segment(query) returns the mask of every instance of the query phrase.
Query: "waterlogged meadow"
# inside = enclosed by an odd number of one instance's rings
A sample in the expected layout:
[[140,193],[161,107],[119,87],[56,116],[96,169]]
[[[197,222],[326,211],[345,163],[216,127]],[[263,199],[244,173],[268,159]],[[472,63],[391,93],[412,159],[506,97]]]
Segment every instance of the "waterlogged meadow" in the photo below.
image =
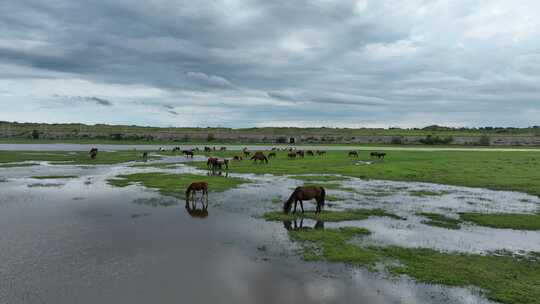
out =
[[[431,152],[393,151],[383,160],[370,159],[368,153],[361,153],[359,158],[348,158],[345,151],[331,151],[324,155],[291,160],[281,151],[267,164],[255,164],[249,160],[231,161],[229,172],[208,172],[205,160],[208,155],[231,157],[240,151],[199,153],[193,159],[169,152],[151,151],[147,162],[143,162],[140,151],[102,152],[92,161],[85,152],[0,152],[1,173],[0,226],[7,237],[0,239],[2,264],[0,270],[13,283],[0,287],[0,302],[13,303],[78,301],[88,303],[132,300],[183,299],[188,302],[217,302],[225,298],[237,303],[254,303],[272,294],[276,302],[317,303],[369,302],[374,303],[540,303],[540,219],[538,215],[540,177],[533,169],[538,159],[533,152]],[[317,185],[327,188],[325,211],[316,215],[314,203],[304,203],[307,212],[284,215],[281,205],[299,185]],[[184,190],[191,182],[205,180],[210,185],[209,206],[204,210],[185,203]],[[133,286],[145,286],[138,294],[132,294]]]

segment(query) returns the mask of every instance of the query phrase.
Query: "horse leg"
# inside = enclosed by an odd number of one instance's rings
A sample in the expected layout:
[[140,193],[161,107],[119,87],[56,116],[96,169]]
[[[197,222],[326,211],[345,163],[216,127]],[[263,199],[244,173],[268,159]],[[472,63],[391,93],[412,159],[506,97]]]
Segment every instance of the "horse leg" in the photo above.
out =
[[304,213],[303,202],[304,201],[300,200],[300,204],[302,212],[303,213]]
[[295,214],[297,206],[298,200],[295,200],[295,206],[294,204],[293,214]]

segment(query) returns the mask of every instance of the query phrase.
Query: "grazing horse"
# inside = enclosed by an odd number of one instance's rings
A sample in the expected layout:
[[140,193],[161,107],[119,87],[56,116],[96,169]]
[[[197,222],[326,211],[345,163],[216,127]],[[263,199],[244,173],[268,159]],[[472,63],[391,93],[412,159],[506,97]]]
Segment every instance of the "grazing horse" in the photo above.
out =
[[227,148],[223,146],[224,147],[220,147],[220,151],[226,151],[227,149]]
[[182,152],[186,157],[190,157],[193,158],[194,156],[194,152],[191,150],[183,150]]
[[233,160],[238,161],[239,161],[243,160],[242,156],[235,155],[233,158]]
[[305,154],[303,150],[298,150],[296,153],[299,157],[304,158],[304,156]]
[[310,200],[315,199],[317,203],[316,212],[314,213],[320,213],[325,203],[325,197],[326,193],[324,188],[319,186],[304,186],[302,187],[297,187],[293,192],[287,201],[283,204],[283,210],[286,214],[290,212],[293,201],[294,205],[293,215],[296,211],[297,205],[300,201],[300,206],[303,214],[304,213],[303,202],[305,200]]
[[202,192],[202,196],[201,199],[204,198],[206,199],[206,204],[208,204],[208,183],[203,181],[201,182],[194,182],[189,185],[185,191],[186,203],[188,203],[191,195],[192,201],[195,201],[195,196],[196,192]]
[[207,146],[205,146],[204,149],[205,152],[210,152],[211,150],[211,148]]
[[144,152],[142,155],[143,162],[144,160],[146,162],[148,159],[148,152]]
[[219,170],[221,171],[223,166],[225,166],[226,170],[228,170],[229,159],[221,159],[213,157],[209,157],[207,161],[207,166],[208,168],[214,170],[212,171]]
[[349,151],[348,154],[349,157],[358,157],[358,152],[356,151]]
[[290,152],[287,154],[289,159],[295,159],[296,157],[296,153],[291,151],[292,152]]
[[258,159],[259,160],[261,164],[264,160],[265,163],[268,163],[268,160],[266,156],[261,152],[254,155],[249,159],[254,160],[254,163],[256,163]]
[[172,150],[173,154],[175,152],[180,152],[181,148],[177,146],[178,147],[174,147]]
[[326,151],[320,150],[316,150],[316,154],[319,155],[325,155],[326,153]]
[[275,152],[271,152],[268,154],[268,158],[275,158],[276,157],[276,153]]
[[386,153],[376,152],[371,152],[370,155],[370,157],[378,157],[376,158],[380,159],[382,158],[383,160],[386,155]]
[[212,169],[213,168],[213,164],[217,161],[218,161],[218,158],[214,157],[209,157],[207,160],[207,165],[208,169]]
[[249,157],[250,156],[250,152],[246,150],[243,151],[244,157]]
[[94,147],[89,151],[89,154],[91,159],[95,159],[98,153],[98,149]]
[[308,150],[307,152],[306,150],[306,154],[312,156],[314,156],[314,152],[312,150]]

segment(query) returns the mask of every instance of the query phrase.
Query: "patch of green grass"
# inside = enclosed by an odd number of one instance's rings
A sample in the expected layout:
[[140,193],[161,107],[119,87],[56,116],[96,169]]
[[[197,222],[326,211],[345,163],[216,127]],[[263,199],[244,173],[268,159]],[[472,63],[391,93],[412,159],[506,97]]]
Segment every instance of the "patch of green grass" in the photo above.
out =
[[487,298],[493,301],[511,304],[527,303],[534,304],[540,303],[540,263],[538,259],[519,258],[510,256],[480,255],[453,253],[444,253],[429,249],[415,248],[404,248],[395,246],[383,247],[362,247],[349,243],[353,238],[368,235],[370,231],[360,228],[341,228],[324,230],[310,229],[290,230],[289,235],[292,240],[302,243],[304,259],[309,260],[319,260],[324,259],[331,262],[341,262],[355,265],[366,266],[372,270],[377,262],[385,262],[390,272],[397,275],[407,275],[421,282],[463,287],[476,286],[483,289]]
[[427,225],[439,227],[457,230],[455,229],[460,229],[460,225],[462,221],[445,216],[441,214],[433,213],[428,213],[424,212],[422,213],[418,213],[415,215],[422,216],[428,219],[428,220],[421,222]]
[[477,225],[503,229],[530,230],[540,230],[540,214],[522,214],[500,213],[487,214],[477,213],[459,213],[462,220],[474,223]]
[[209,191],[214,192],[222,192],[248,182],[248,180],[237,178],[227,178],[219,176],[211,176],[188,174],[170,174],[158,172],[152,172],[150,173],[140,173],[125,175],[120,175],[113,179],[108,180],[108,183],[114,186],[120,187],[124,187],[134,183],[140,183],[144,186],[150,188],[158,189],[161,194],[184,198],[186,189],[192,182],[205,181],[209,183]]
[[293,175],[295,176],[290,176],[290,178],[301,180],[305,182],[323,182],[338,181],[342,181],[347,179],[346,177],[335,175]]
[[[355,166],[354,161],[347,157],[347,151],[330,151],[323,157],[307,157],[303,159],[288,160],[286,152],[277,152],[277,157],[270,160],[268,164],[254,164],[250,161],[233,162],[230,167],[230,172],[263,174],[267,173],[279,175],[326,174],[333,174],[370,179],[429,182],[444,184],[485,188],[497,190],[508,190],[524,192],[540,196],[540,173],[537,169],[540,165],[540,156],[534,151],[385,151],[389,154],[385,160],[369,166]],[[239,152],[211,152],[215,156],[231,156]],[[206,168],[206,163],[193,163],[200,168]],[[364,159],[368,160],[369,156],[363,154]]]
[[78,178],[78,176],[70,175],[52,175],[48,176],[33,176],[30,178],[37,179],[67,179]]
[[33,163],[6,163],[4,164],[0,164],[0,168],[5,168],[22,167],[26,167],[35,166],[39,164]]
[[420,190],[413,190],[409,192],[410,197],[411,196],[420,197],[439,196],[447,195],[448,194],[452,192],[447,191],[438,191]]
[[284,199],[280,197],[275,197],[271,199],[272,203],[277,204],[283,202]]
[[135,151],[99,152],[95,159],[91,159],[87,152],[75,152],[71,153],[63,152],[46,152],[0,151],[0,163],[8,163],[30,161],[46,161],[51,162],[54,164],[62,164],[64,163],[85,165],[114,164],[136,161],[142,161],[141,152]]
[[382,209],[348,209],[350,210],[338,211],[323,211],[319,214],[317,214],[313,211],[307,211],[304,213],[298,212],[294,214],[291,213],[287,214],[281,211],[266,212],[263,216],[267,221],[288,221],[303,218],[313,219],[314,220],[328,222],[333,222],[357,220],[364,220],[372,216],[389,217],[396,219],[403,219],[395,214],[389,213]]

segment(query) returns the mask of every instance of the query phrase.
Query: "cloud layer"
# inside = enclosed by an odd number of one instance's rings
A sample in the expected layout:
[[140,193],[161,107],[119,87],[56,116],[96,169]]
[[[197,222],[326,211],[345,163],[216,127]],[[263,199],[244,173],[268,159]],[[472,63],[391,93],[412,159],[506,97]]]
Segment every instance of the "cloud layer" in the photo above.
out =
[[540,3],[534,0],[502,1],[461,0],[431,1],[348,0],[274,1],[249,0],[183,1],[96,0],[91,2],[60,0],[56,1],[8,0],[0,3],[0,59],[0,103],[5,105],[0,113],[0,120],[140,124],[167,126],[219,126],[242,127],[271,125],[373,127],[401,126],[406,127],[440,124],[456,126],[480,126],[484,125],[525,126],[537,124],[540,110]]

